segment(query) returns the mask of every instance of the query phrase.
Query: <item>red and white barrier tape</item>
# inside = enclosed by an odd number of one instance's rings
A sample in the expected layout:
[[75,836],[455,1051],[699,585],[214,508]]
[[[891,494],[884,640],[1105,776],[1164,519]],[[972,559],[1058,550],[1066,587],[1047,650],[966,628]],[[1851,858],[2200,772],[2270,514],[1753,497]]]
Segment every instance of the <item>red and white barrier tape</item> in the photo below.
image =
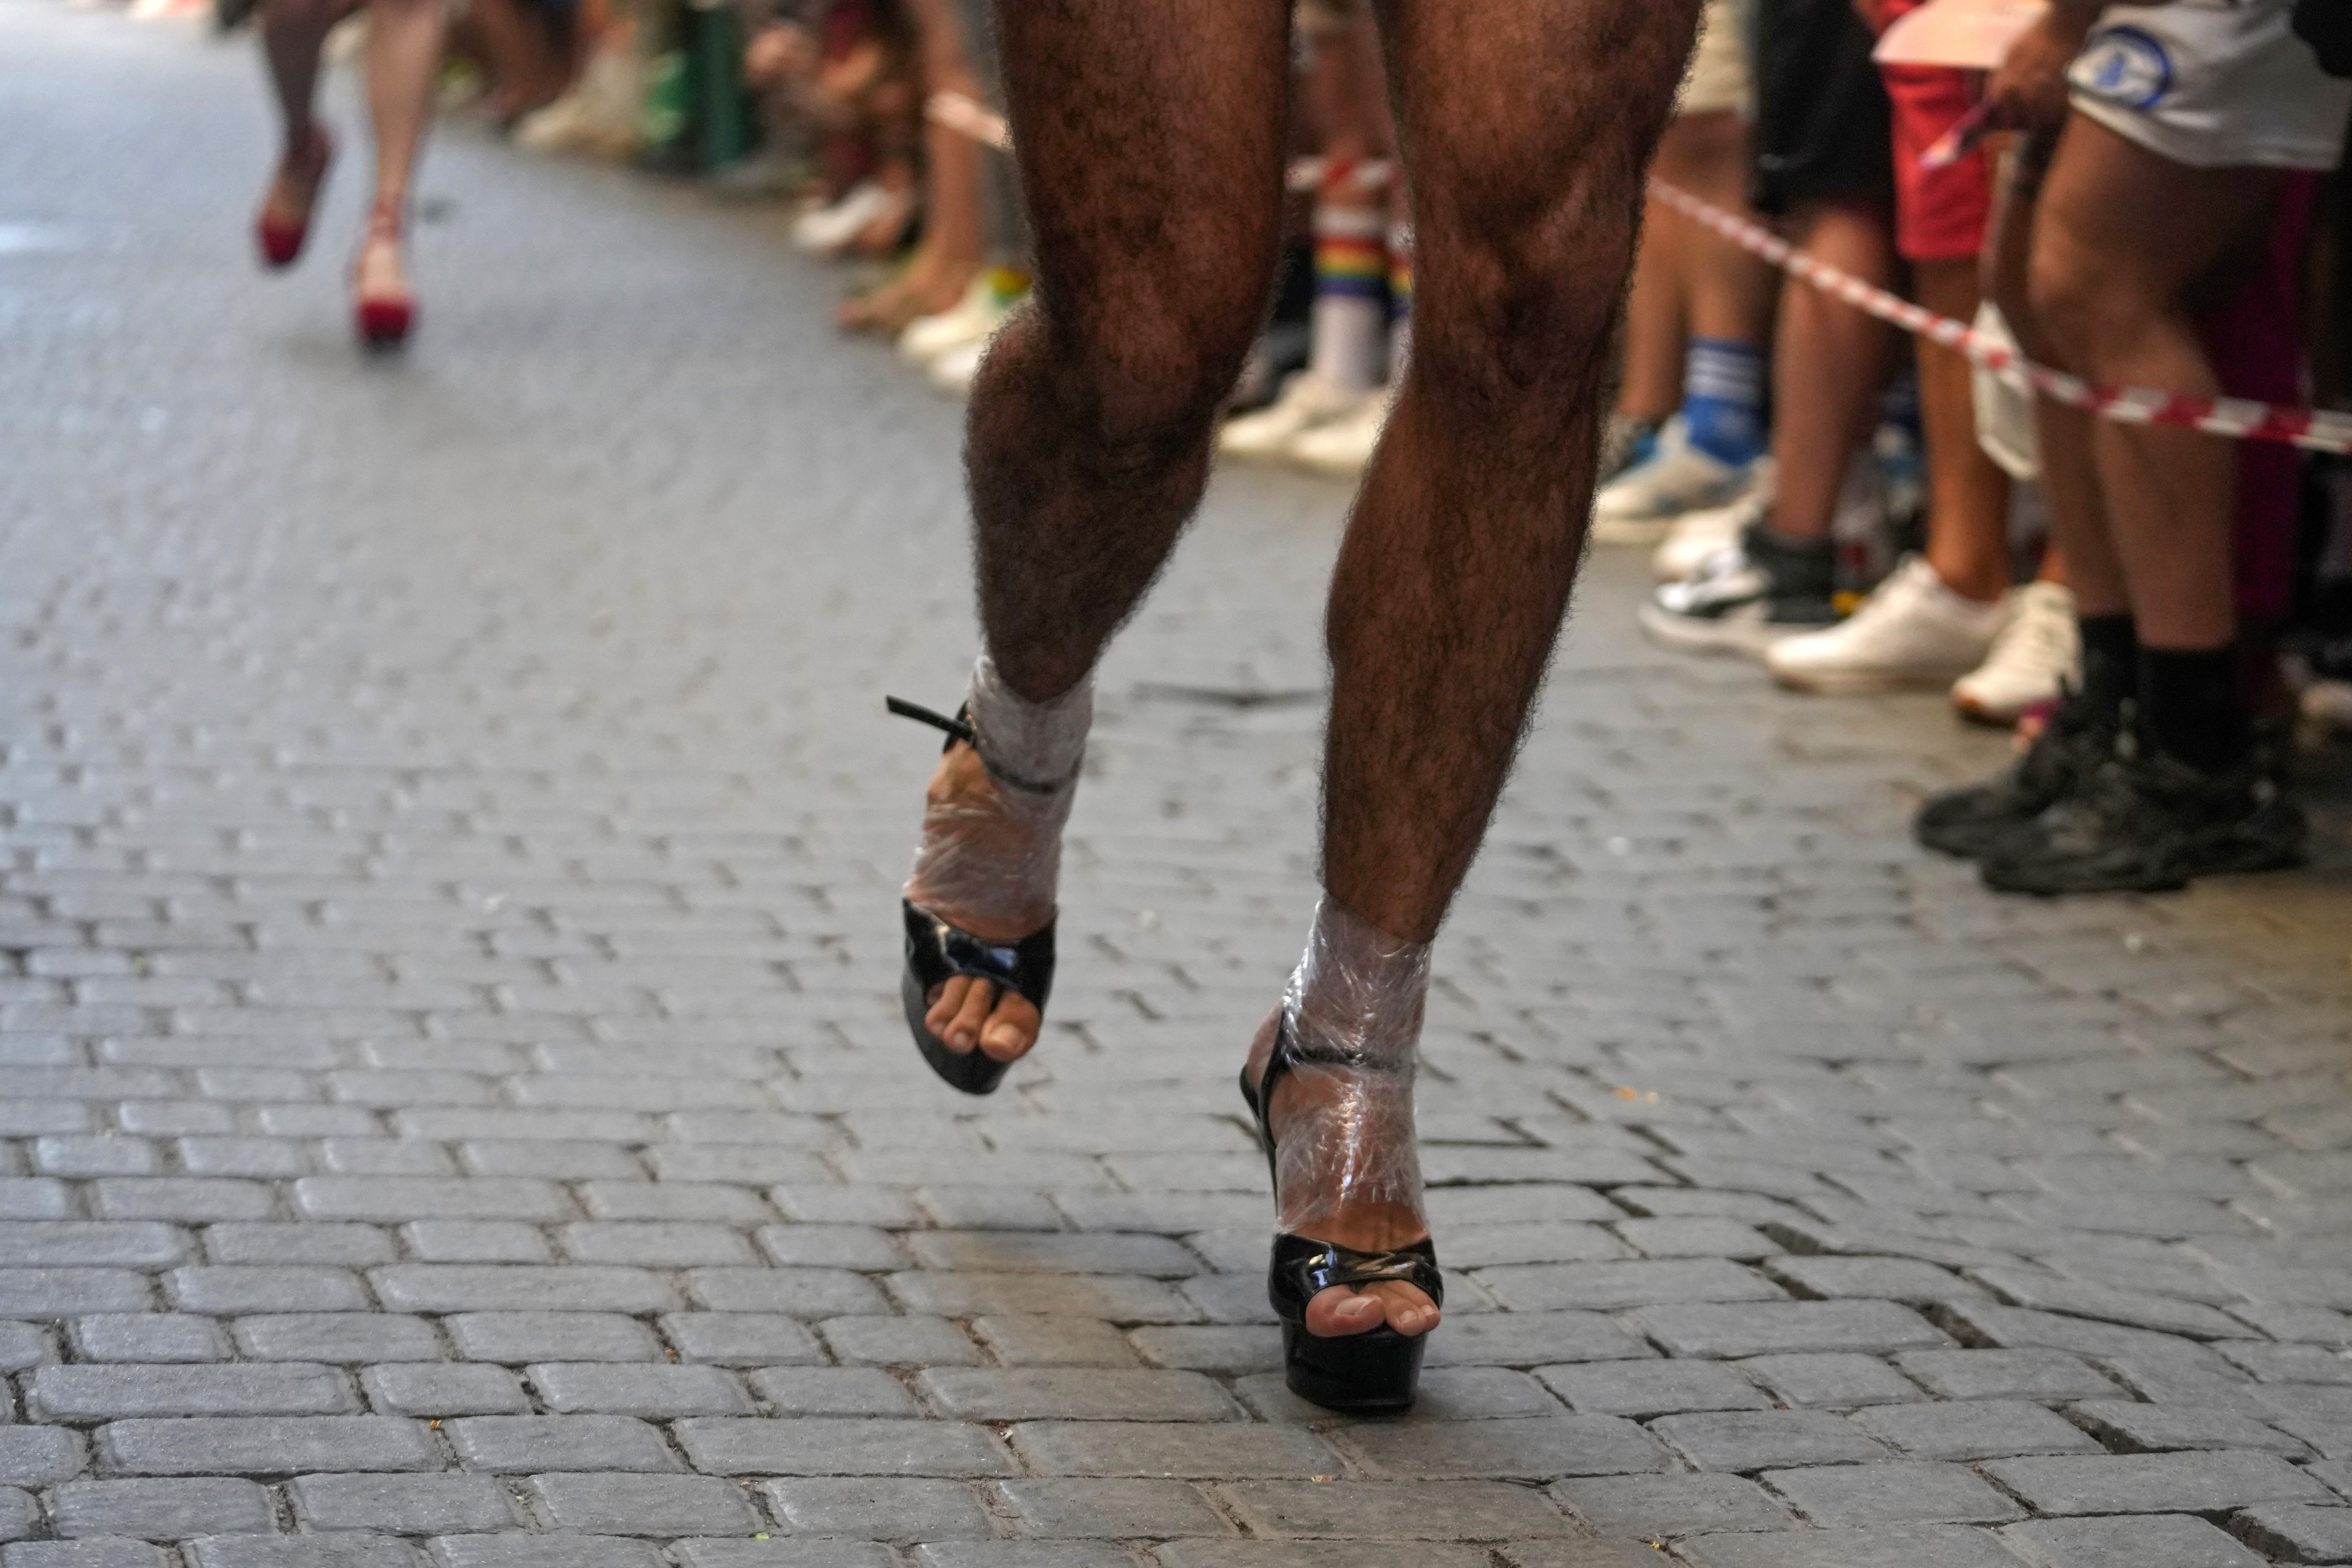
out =
[[1656,200],[1794,277],[1865,312],[1963,354],[2015,385],[2070,406],[2084,408],[2116,422],[2160,425],[2193,429],[2222,437],[2284,444],[2327,453],[2352,453],[2352,415],[2272,405],[2245,399],[2193,399],[2150,389],[2105,387],[2026,359],[2009,344],[1977,332],[1968,323],[1936,314],[1803,253],[1764,227],[1654,179],[1648,188]]
[[[983,104],[964,94],[945,90],[929,95],[925,103],[926,117],[935,123],[1000,152],[1010,152],[1012,139],[1008,121]],[[1328,163],[1318,156],[1294,159],[1286,171],[1286,185],[1293,192],[1309,192],[1320,189]],[[1353,164],[1348,177],[1360,191],[1370,192],[1384,189],[1392,174],[1391,165],[1384,160],[1368,160]]]

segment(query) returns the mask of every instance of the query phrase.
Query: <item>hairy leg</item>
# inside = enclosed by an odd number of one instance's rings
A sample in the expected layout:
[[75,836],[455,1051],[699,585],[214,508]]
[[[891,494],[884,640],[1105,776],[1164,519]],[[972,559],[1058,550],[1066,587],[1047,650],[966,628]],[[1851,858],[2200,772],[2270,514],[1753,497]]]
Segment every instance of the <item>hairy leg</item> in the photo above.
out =
[[[1816,540],[1828,536],[1849,461],[1867,434],[1891,370],[1896,341],[1894,330],[1817,289],[1793,283],[1782,291],[1773,363],[1774,453],[1777,464],[1777,493],[1770,526],[1784,537]],[[1867,206],[1825,205],[1802,214],[1797,225],[1801,247],[1807,253],[1874,284],[1892,285],[1895,260],[1886,216]]]
[[[1430,942],[1477,849],[1545,672],[1576,575],[1591,499],[1610,344],[1634,250],[1645,173],[1695,36],[1696,0],[1391,0],[1383,6],[1401,147],[1415,189],[1417,349],[1339,555],[1326,627],[1334,676],[1324,787],[1326,898],[1392,947]],[[1383,1172],[1376,1199],[1283,1191],[1283,1207],[1318,1210],[1317,1237],[1363,1249],[1391,1248],[1424,1236],[1401,1083],[1373,1094],[1359,1074],[1289,1077],[1274,1097],[1277,1125],[1315,1127],[1317,1138]],[[1362,1331],[1385,1320],[1409,1334],[1435,1326],[1435,1308],[1412,1286],[1383,1283],[1359,1293],[1328,1289],[1310,1307],[1307,1324],[1316,1333]],[[1403,1146],[1361,1150],[1333,1113]],[[1419,1020],[1382,1019],[1409,1046]],[[1377,1100],[1390,1110],[1378,1122],[1349,1108]]]
[[[2009,478],[1984,452],[1977,440],[1972,368],[1961,353],[1922,339],[1917,347],[1925,453],[1930,486],[1927,557],[1945,586],[1979,603],[1998,600],[2011,584],[2007,537]],[[1914,268],[1916,298],[1926,309],[1963,321],[1973,320],[1981,300],[1976,259],[1916,262]]]
[[[2221,390],[2191,316],[2191,293],[2240,257],[2261,233],[2276,199],[2280,175],[2256,169],[2193,169],[2162,158],[2094,121],[2075,115],[2063,132],[2043,195],[2032,266],[2032,287],[2043,321],[2079,372],[2107,384],[2151,387],[2191,397],[2214,397]],[[2232,531],[2237,457],[2230,443],[2195,432],[2103,421],[2093,430],[2092,448],[2112,521],[2112,533],[2142,645],[2163,649],[2208,650],[2226,647],[2236,632]]]
[[[1286,0],[1170,0],[1139,8],[1111,0],[1020,0],[999,12],[1007,93],[1036,254],[1036,287],[996,339],[975,385],[966,437],[981,616],[986,646],[1005,685],[1020,699],[1044,703],[1076,688],[1151,582],[1196,507],[1208,470],[1213,420],[1258,326],[1278,244],[1289,67]],[[960,977],[940,988],[929,1021],[950,1047],[1015,1058],[1034,1045],[1039,1019],[1026,1002]],[[998,817],[992,783],[968,751],[958,748],[932,781],[933,816]],[[929,904],[951,921],[952,903]]]

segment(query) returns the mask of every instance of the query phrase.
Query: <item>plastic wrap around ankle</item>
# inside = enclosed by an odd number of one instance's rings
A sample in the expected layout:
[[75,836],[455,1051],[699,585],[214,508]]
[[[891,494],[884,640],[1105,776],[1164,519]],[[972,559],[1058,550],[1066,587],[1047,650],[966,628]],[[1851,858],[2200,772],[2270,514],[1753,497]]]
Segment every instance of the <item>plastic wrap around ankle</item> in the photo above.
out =
[[1276,1159],[1281,1229],[1307,1236],[1343,1205],[1392,1205],[1423,1218],[1412,1097],[1430,964],[1431,945],[1393,937],[1327,899],[1319,904],[1304,953],[1284,998],[1284,1016],[1291,1045],[1290,1091],[1282,1097]]
[[944,795],[936,788],[926,808],[921,845],[904,892],[909,900],[959,924],[1000,927],[985,934],[1011,936],[1040,928],[1054,916],[1063,830],[1074,800],[1092,712],[1090,679],[1048,703],[1030,703],[1005,685],[985,655],[976,664],[966,705],[980,760],[992,786]]

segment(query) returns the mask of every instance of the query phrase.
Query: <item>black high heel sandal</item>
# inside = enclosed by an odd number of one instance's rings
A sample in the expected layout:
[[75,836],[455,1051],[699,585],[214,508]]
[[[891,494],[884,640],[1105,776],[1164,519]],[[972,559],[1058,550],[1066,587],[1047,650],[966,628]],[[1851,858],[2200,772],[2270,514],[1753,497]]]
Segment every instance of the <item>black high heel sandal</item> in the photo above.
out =
[[[1323,1407],[1350,1412],[1400,1412],[1413,1404],[1428,1334],[1405,1336],[1386,1323],[1359,1334],[1326,1337],[1310,1333],[1304,1323],[1307,1304],[1322,1289],[1391,1281],[1415,1285],[1442,1309],[1444,1284],[1431,1238],[1390,1251],[1366,1252],[1281,1231],[1275,1238],[1268,1279],[1268,1299],[1283,1325],[1286,1379],[1291,1392]],[[1276,1041],[1260,1081],[1253,1087],[1244,1066],[1240,1076],[1241,1091],[1255,1118],[1279,1201],[1276,1141],[1270,1124],[1272,1096],[1283,1075],[1300,1063],[1359,1068],[1364,1064],[1346,1054],[1307,1055],[1294,1047],[1286,1019],[1278,1022]]]
[[[1015,942],[992,942],[963,931],[929,910],[902,899],[906,946],[901,991],[905,1016],[916,1045],[937,1076],[967,1095],[985,1095],[995,1091],[1013,1064],[990,1057],[976,1045],[969,1052],[954,1052],[925,1023],[933,989],[958,975],[992,983],[1000,997],[1008,991],[1028,999],[1043,1016],[1050,994],[1055,962],[1055,921]],[[976,749],[976,735],[962,707],[953,719],[893,697],[885,699],[889,711],[943,731],[949,737],[941,754],[960,742]]]

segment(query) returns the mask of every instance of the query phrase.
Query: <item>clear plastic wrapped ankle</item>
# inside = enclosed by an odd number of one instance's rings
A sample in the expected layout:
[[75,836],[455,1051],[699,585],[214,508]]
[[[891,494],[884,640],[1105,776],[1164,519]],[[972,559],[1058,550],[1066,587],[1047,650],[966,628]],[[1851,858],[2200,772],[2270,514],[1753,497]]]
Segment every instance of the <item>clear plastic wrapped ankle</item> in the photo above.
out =
[[1340,1206],[1393,1205],[1424,1219],[1412,1100],[1430,966],[1430,944],[1395,938],[1326,899],[1319,904],[1306,949],[1285,997],[1284,1011],[1296,1060],[1281,1104],[1278,1153],[1281,1229],[1308,1236]]
[[1092,714],[1090,679],[1049,703],[1031,703],[1006,686],[985,655],[975,665],[967,707],[985,775],[935,781],[926,808],[922,841],[904,894],[911,901],[983,935],[1009,939],[1041,928],[1054,916],[1062,835],[1074,798]]

